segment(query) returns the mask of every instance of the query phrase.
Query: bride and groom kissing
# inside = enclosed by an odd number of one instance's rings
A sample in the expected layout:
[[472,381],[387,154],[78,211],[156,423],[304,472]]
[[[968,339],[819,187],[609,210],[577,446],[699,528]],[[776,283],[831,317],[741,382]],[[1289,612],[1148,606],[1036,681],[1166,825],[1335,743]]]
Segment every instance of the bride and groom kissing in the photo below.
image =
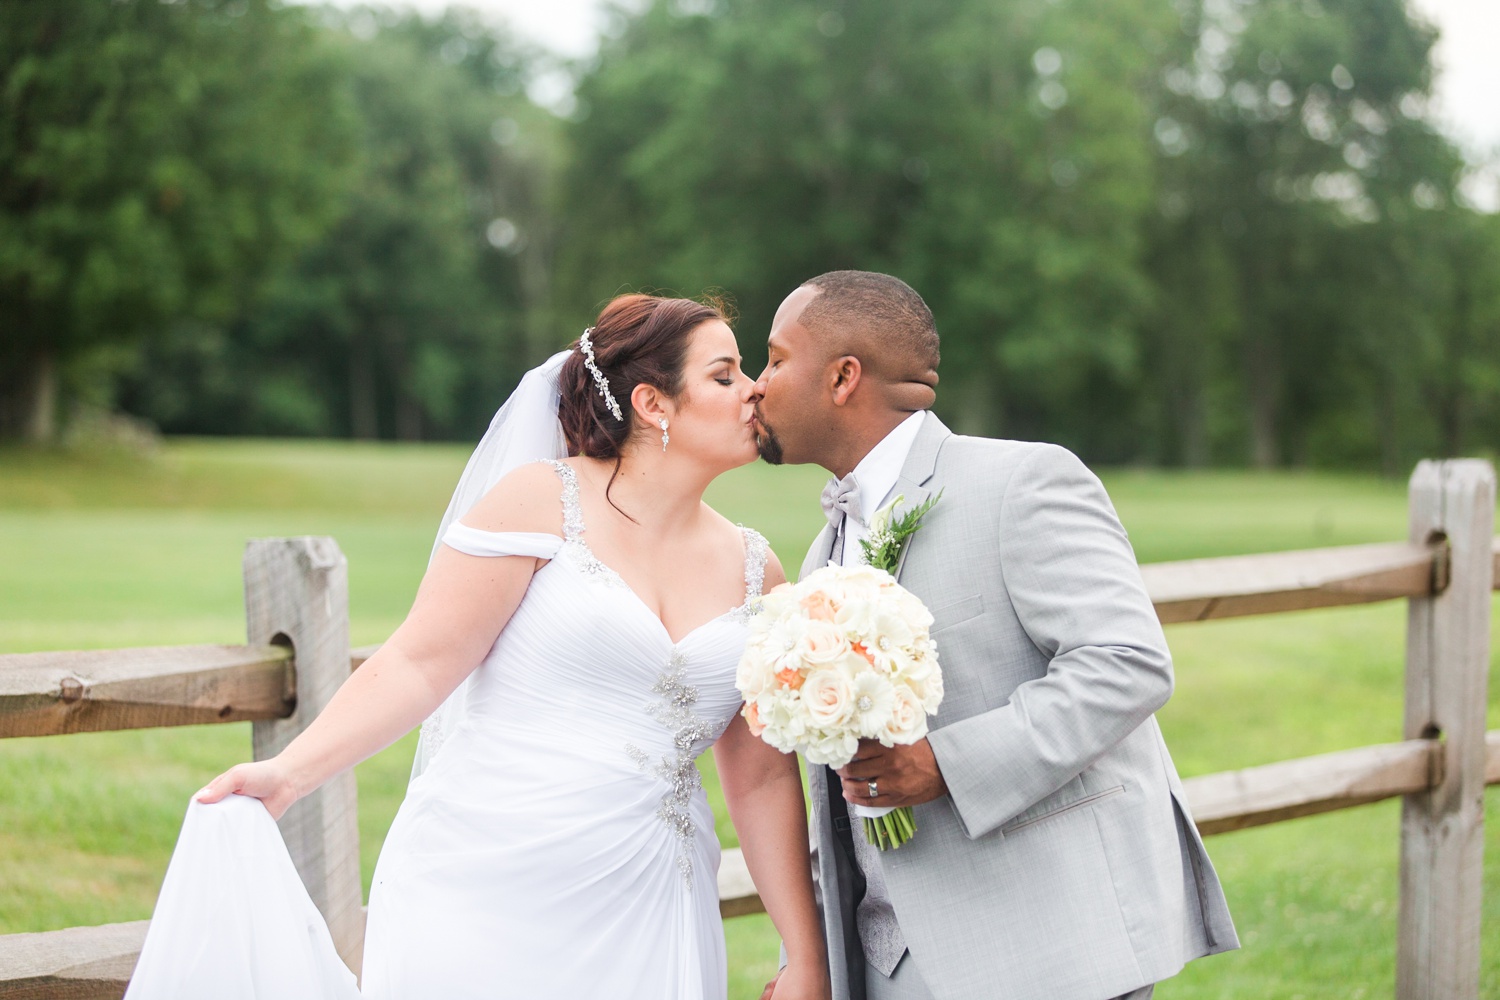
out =
[[[1124,531],[1099,480],[1063,447],[953,435],[933,413],[940,344],[931,313],[916,291],[890,275],[841,270],[806,281],[777,309],[759,379],[742,372],[736,338],[718,308],[688,300],[629,294],[612,300],[578,342],[529,373],[498,414],[463,474],[409,617],[299,738],[273,759],[232,767],[195,795],[127,998],[260,997],[294,965],[303,997],[723,1000],[726,954],[715,883],[719,846],[695,761],[710,746],[748,869],[784,943],[783,968],[764,994],[774,999],[1086,1000],[1146,996],[1193,958],[1237,947],[1233,924],[1153,714],[1172,693],[1172,661]],[[889,748],[870,740],[844,768],[807,765],[811,834],[797,761],[751,735],[734,679],[757,598],[786,577],[760,534],[731,524],[702,501],[710,481],[761,456],[770,463],[818,463],[835,476],[822,495],[827,521],[800,570],[857,564],[874,511],[899,496],[904,510],[941,496],[901,555],[898,579],[930,608],[947,691],[926,739]],[[361,987],[357,991],[305,896],[253,908],[235,899],[224,871],[290,871],[271,822],[303,795],[422,724],[409,792],[382,847],[370,895]],[[875,850],[852,821],[850,805],[912,807],[919,833],[897,850]],[[296,924],[298,961],[244,944]]]

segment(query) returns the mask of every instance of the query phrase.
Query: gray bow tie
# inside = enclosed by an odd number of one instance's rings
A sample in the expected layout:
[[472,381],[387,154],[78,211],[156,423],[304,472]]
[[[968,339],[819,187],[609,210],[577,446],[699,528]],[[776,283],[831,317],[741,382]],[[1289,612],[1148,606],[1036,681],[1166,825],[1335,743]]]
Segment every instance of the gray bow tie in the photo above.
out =
[[823,490],[821,496],[821,505],[831,527],[838,531],[842,518],[846,516],[863,525],[859,484],[852,472],[851,473],[842,479],[831,478]]

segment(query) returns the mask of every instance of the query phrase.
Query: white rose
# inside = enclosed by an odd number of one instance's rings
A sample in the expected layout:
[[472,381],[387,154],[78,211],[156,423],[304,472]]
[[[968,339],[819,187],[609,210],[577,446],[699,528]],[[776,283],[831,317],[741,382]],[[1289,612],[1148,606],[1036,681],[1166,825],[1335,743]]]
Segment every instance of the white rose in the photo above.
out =
[[930,612],[922,601],[908,590],[898,587],[894,595],[895,612],[902,617],[914,631],[925,632],[930,628],[934,620]]
[[799,693],[807,714],[809,725],[813,728],[832,730],[844,726],[848,721],[853,705],[853,688],[848,677],[841,669],[817,669],[809,674]]
[[736,672],[736,686],[743,698],[751,700],[774,685],[775,681],[775,669],[761,652],[748,648],[739,661]]
[[841,630],[831,622],[816,620],[806,622],[794,648],[795,654],[809,666],[814,666],[829,664],[844,656],[849,650],[849,645]]
[[896,696],[896,692],[889,680],[879,672],[868,669],[854,677],[853,688],[853,724],[861,738],[875,738],[886,728],[891,719]]
[[897,686],[893,692],[893,702],[889,721],[879,735],[880,742],[887,747],[898,744],[908,745],[916,742],[928,733],[927,714],[922,703],[909,687]]
[[886,571],[862,564],[845,570],[844,585],[851,593],[856,593],[870,600],[877,599],[882,589],[895,581]]

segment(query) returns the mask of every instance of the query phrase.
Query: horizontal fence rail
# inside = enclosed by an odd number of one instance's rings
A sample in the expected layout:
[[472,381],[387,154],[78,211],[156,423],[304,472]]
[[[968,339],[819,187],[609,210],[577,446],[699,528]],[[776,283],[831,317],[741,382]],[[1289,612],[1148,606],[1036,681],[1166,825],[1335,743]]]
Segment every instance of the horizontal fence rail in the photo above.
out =
[[[1417,740],[1343,751],[1186,779],[1183,783],[1190,810],[1201,835],[1210,836],[1353,807],[1432,789],[1439,783],[1440,742],[1435,740]],[[724,850],[719,876],[721,913],[726,917],[764,911],[738,848]],[[1500,784],[1500,729],[1487,734],[1487,785]]]
[[[77,652],[0,654],[0,737],[53,735],[77,732],[287,718],[295,708],[295,674],[290,651],[274,646],[208,645]],[[1386,543],[1326,549],[1146,564],[1140,568],[1160,621],[1172,624],[1385,601],[1433,594],[1444,586],[1446,554],[1441,546]],[[375,644],[351,649],[351,668],[357,668],[380,648]],[[1493,542],[1496,589],[1500,589],[1500,539]]]
[[1383,601],[1432,594],[1441,578],[1444,555],[1443,549],[1399,542],[1326,549],[1195,560],[1143,565],[1142,575],[1162,623],[1178,623]]
[[[213,645],[0,655],[0,737],[23,737],[252,720],[259,726],[284,726],[299,713],[296,655],[282,645]],[[1446,540],[1431,544],[1395,543],[1144,565],[1141,571],[1158,616],[1165,623],[1182,623],[1400,599],[1434,598],[1448,588],[1452,571]],[[1445,781],[1446,740],[1440,736],[1358,748],[1191,778],[1184,782],[1186,797],[1201,834],[1213,835],[1441,789]],[[123,993],[149,922],[135,922],[0,936],[0,1000],[118,998]],[[739,849],[725,849],[717,879],[721,912],[726,918],[764,911]],[[342,574],[342,557],[313,547],[303,554],[300,572],[315,582],[333,566]],[[1500,730],[1484,735],[1483,784],[1500,784]],[[1500,537],[1493,538],[1487,559],[1491,589],[1500,589]],[[380,648],[377,644],[348,651],[349,668],[357,668]],[[294,855],[318,855],[318,850],[294,848]],[[332,652],[320,638],[319,660]],[[358,943],[341,948],[352,960]]]
[[52,652],[0,655],[0,737],[32,736],[286,718],[291,715],[295,704],[295,673],[291,649],[275,646],[198,645],[75,652]]
[[[1184,783],[1188,803],[1201,833],[1208,836],[1341,809],[1429,789],[1437,783],[1438,741],[1421,740],[1361,748],[1187,779]],[[135,922],[0,937],[0,1000],[42,997],[55,998],[120,997],[147,931],[148,921]],[[726,919],[765,911],[739,848],[724,849],[717,881],[721,913]],[[1500,730],[1488,734],[1487,783],[1500,784]]]

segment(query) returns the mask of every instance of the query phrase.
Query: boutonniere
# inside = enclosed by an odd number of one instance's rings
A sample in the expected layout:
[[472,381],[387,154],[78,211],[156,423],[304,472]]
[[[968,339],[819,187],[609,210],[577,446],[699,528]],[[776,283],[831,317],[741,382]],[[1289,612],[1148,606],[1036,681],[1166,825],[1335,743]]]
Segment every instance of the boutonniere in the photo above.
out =
[[895,510],[904,500],[904,495],[898,495],[888,504],[877,510],[871,519],[868,535],[859,541],[867,564],[894,575],[899,564],[902,551],[908,540],[919,528],[924,517],[943,495],[941,491],[935,496],[931,497],[918,506],[896,518]]

